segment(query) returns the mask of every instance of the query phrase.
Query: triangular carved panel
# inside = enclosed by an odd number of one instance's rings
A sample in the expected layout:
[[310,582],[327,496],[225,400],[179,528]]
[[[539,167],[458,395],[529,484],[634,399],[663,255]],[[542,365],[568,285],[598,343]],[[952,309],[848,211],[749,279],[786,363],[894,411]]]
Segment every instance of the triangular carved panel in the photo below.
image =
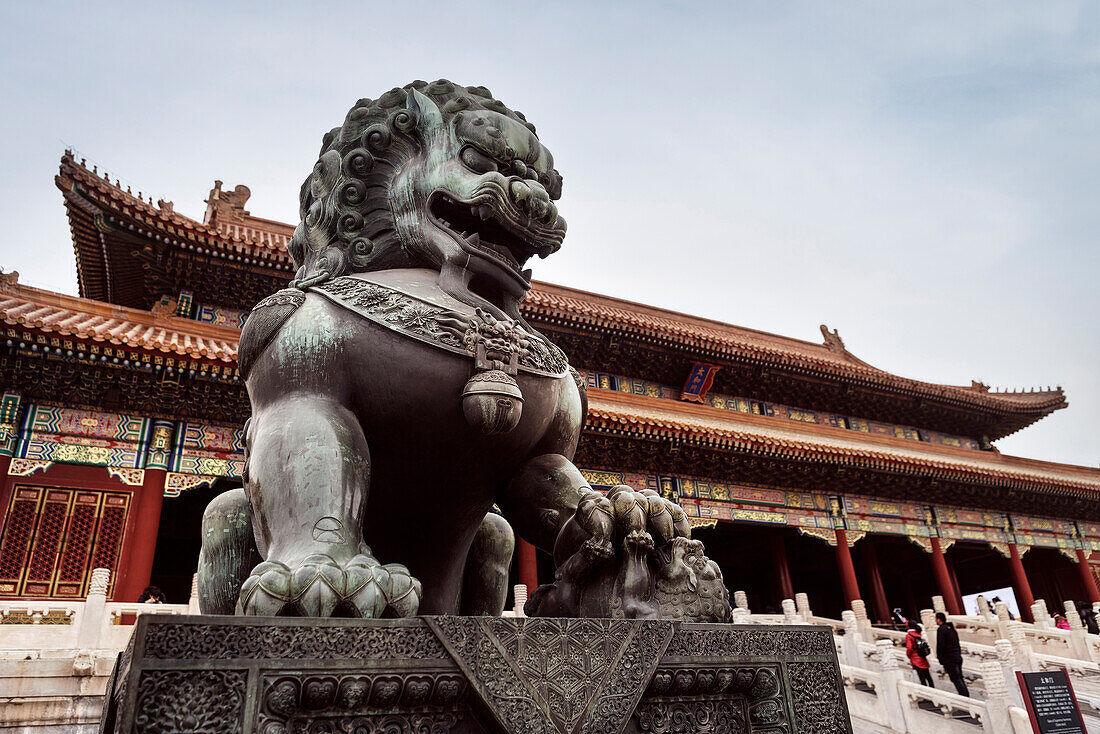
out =
[[624,728],[674,631],[671,622],[604,619],[429,617],[427,621],[504,730],[512,733],[579,734],[616,734]]

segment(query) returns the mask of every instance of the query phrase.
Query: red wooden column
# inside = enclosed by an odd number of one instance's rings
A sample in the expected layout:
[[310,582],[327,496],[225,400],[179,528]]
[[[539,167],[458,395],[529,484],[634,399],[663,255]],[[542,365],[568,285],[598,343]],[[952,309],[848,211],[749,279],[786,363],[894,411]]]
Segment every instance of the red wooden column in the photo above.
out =
[[1013,543],[1009,543],[1010,556],[1009,561],[1013,588],[1019,605],[1022,620],[1026,622],[1033,622],[1031,607],[1034,602],[1034,598],[1027,578],[1024,569],[1017,545]]
[[845,529],[836,528],[835,533],[837,542],[836,549],[837,561],[840,573],[842,587],[846,603],[850,605],[853,600],[861,599],[856,575],[848,543]]
[[1100,591],[1097,587],[1096,582],[1089,565],[1089,554],[1079,547],[1076,551],[1078,561],[1077,566],[1085,592],[1087,599],[1090,604],[1100,602]]
[[521,538],[517,538],[518,572],[519,582],[526,585],[530,596],[538,586],[538,580],[536,548],[531,544]]
[[871,537],[867,537],[861,546],[861,550],[865,557],[871,584],[871,592],[872,610],[877,621],[883,623],[888,622],[891,617],[888,602],[883,588],[880,570],[876,552]]
[[945,552],[944,557],[955,598],[959,600],[960,614],[964,609],[961,599],[961,592],[952,558],[947,557]]
[[132,527],[132,536],[126,539],[123,548],[123,554],[119,560],[118,580],[115,586],[114,599],[126,602],[135,601],[149,584],[154,558],[168,470],[172,464],[173,440],[176,427],[171,421],[155,420],[150,424],[145,459],[144,479],[140,492],[134,499],[134,521]]
[[956,615],[961,614],[961,604],[956,594],[954,585],[951,580],[938,537],[931,537],[933,571],[940,594],[944,599],[945,605],[949,614]]
[[132,539],[127,539],[128,555],[120,558],[119,567],[119,576],[114,595],[115,601],[134,602],[149,584],[156,546],[167,472],[162,469],[146,469],[142,486],[136,501],[134,530]]
[[772,535],[772,552],[774,565],[778,578],[781,596],[782,599],[794,599],[794,592],[783,535],[781,534]]

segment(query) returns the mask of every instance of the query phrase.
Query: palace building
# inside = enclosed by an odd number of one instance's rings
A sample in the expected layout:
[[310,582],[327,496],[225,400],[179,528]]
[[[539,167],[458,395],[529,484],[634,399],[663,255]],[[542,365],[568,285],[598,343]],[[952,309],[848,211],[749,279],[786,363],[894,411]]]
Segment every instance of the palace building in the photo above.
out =
[[[855,598],[864,599],[874,619],[886,621],[893,606],[914,613],[939,593],[952,613],[961,612],[961,595],[1010,586],[1025,616],[1033,599],[1100,602],[1100,470],[1002,455],[993,443],[1068,405],[1062,390],[997,392],[982,384],[951,386],[920,382],[875,369],[849,352],[838,334],[822,327],[823,343],[806,342],[540,282],[524,303],[525,318],[561,347],[588,381],[589,414],[575,462],[597,489],[622,483],[652,488],[681,503],[732,590],[745,590],[761,612],[806,591],[815,610],[833,618]],[[113,570],[108,598],[131,601],[152,582],[174,602],[186,601],[200,546],[200,516],[210,498],[241,483],[242,427],[250,408],[236,368],[238,335],[252,304],[283,286],[295,272],[286,247],[295,226],[251,216],[245,208],[250,191],[214,184],[201,222],[128,190],[66,151],[56,178],[73,234],[80,298],[20,285],[17,273],[0,274],[0,318],[4,332],[0,361],[0,599],[83,599],[94,567]],[[551,563],[521,543],[516,575],[528,585],[551,578]]]

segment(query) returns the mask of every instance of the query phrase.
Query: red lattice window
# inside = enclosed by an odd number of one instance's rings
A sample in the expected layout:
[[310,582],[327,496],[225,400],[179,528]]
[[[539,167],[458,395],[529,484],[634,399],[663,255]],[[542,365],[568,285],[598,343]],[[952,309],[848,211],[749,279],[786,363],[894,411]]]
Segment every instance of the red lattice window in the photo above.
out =
[[[129,507],[130,494],[122,493],[105,495],[95,541],[95,548],[89,568],[109,568],[113,571],[118,568],[118,559],[122,544]],[[111,582],[108,592],[108,596],[113,588],[116,575],[114,571],[111,576]]]
[[56,565],[72,500],[72,492],[65,490],[47,489],[40,510],[34,540],[26,573],[23,591],[23,595],[44,596],[50,595]]
[[9,508],[5,519],[3,536],[0,540],[0,595],[14,595],[18,593],[22,584],[27,560],[38,517],[39,506],[44,493],[43,489],[18,487],[13,492]]
[[104,567],[116,571],[130,500],[128,493],[18,486],[13,492],[0,539],[0,596],[81,598],[86,595],[91,568]]

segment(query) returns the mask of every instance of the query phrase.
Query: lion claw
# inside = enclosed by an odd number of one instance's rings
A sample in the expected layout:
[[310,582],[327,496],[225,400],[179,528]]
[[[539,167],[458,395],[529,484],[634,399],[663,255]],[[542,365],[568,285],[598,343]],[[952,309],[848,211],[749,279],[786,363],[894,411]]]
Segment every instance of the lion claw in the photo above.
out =
[[591,559],[596,560],[608,559],[614,557],[614,549],[609,538],[599,538],[593,537],[585,541],[582,547]]
[[655,548],[654,538],[649,533],[641,530],[633,530],[624,537],[624,547],[628,552],[632,552],[646,554],[653,552]]
[[325,554],[312,554],[291,566],[277,561],[266,561],[258,565],[241,587],[239,610],[242,614],[256,616],[287,616],[379,618],[385,616],[412,616],[417,613],[422,592],[421,585],[402,564],[382,565],[370,555],[356,555],[344,564]]

